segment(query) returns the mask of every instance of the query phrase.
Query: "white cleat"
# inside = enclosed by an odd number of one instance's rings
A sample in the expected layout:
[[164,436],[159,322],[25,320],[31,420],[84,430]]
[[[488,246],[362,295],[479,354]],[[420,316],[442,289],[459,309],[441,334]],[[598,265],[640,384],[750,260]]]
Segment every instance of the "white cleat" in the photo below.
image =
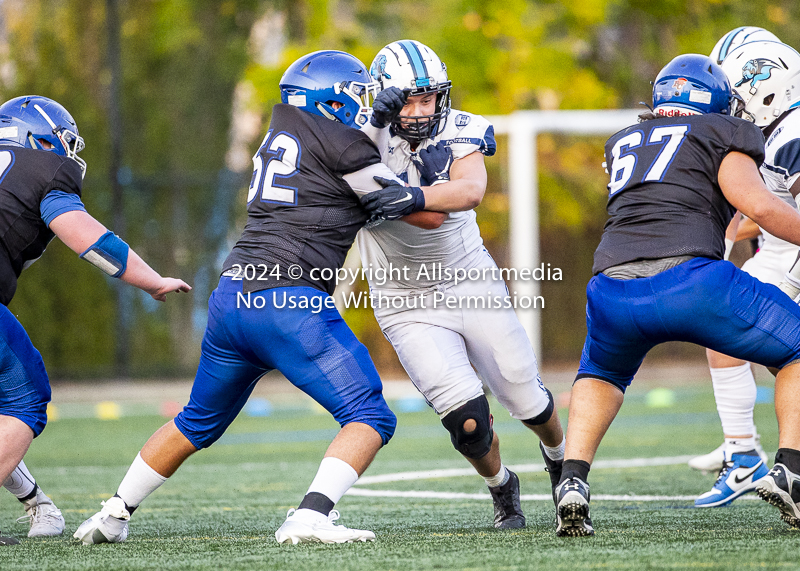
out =
[[334,522],[340,518],[338,510],[332,510],[328,516],[307,509],[299,510],[290,509],[285,522],[275,533],[276,541],[281,544],[288,543],[293,545],[303,542],[330,543],[364,542],[375,540],[375,533],[366,530],[351,529],[341,525],[335,525]]
[[33,499],[23,502],[27,516],[23,516],[16,521],[20,523],[27,521],[30,526],[28,537],[48,537],[61,535],[65,529],[65,521],[61,512],[54,504],[51,499],[40,491]]
[[688,466],[693,469],[706,473],[714,473],[722,470],[725,460],[725,443],[723,442],[718,448],[704,455],[695,457],[688,461]]
[[128,524],[130,516],[122,499],[115,496],[102,503],[103,507],[101,511],[97,513],[82,523],[72,536],[79,540],[85,545],[104,543],[117,543],[125,541],[128,535]]
[[[724,468],[725,460],[725,441],[718,448],[707,454],[693,458],[687,462],[689,467],[704,473],[718,473]],[[755,449],[763,461],[765,465],[768,465],[768,457],[760,443],[760,434],[755,434]]]

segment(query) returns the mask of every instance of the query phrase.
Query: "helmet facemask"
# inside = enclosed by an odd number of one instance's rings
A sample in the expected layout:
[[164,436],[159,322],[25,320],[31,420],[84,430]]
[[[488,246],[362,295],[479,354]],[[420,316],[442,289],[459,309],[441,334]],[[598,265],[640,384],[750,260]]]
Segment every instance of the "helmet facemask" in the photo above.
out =
[[[34,104],[34,107],[42,116],[52,128],[52,136],[39,136],[38,139],[43,139],[48,141],[52,145],[56,153],[75,160],[81,168],[81,176],[85,178],[86,166],[86,162],[76,154],[80,152],[85,148],[85,140],[74,131],[66,127],[56,125],[49,116],[38,104]],[[29,132],[28,137],[31,148],[45,150],[34,135]]]
[[417,144],[427,139],[431,139],[438,135],[443,129],[450,111],[450,94],[451,82],[447,81],[435,87],[411,91],[408,97],[428,94],[434,92],[436,93],[435,113],[429,115],[411,116],[398,115],[392,122],[391,127],[396,135],[406,140],[413,145]]

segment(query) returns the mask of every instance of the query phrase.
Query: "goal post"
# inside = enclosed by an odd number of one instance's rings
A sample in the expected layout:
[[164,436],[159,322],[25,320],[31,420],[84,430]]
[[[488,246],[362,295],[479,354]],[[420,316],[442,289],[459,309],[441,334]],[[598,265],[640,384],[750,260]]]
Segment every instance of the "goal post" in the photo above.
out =
[[[534,268],[541,264],[540,249],[538,172],[536,139],[539,133],[558,133],[584,135],[610,135],[636,122],[640,109],[620,110],[566,110],[544,111],[517,111],[507,115],[486,117],[494,126],[495,134],[508,136],[507,156],[509,209],[509,262],[511,269]],[[518,316],[540,361],[542,356],[541,310],[532,308],[525,309],[517,307]],[[509,290],[519,298],[524,296],[533,299],[541,294],[541,286],[537,280],[519,280],[509,283]]]

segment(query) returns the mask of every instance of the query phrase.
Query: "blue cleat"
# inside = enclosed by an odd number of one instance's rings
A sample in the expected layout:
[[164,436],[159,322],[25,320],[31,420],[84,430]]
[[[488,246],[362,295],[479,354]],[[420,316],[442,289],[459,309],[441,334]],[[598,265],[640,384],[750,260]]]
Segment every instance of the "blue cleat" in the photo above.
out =
[[717,480],[712,489],[699,497],[695,501],[695,507],[701,508],[726,506],[737,498],[746,493],[755,491],[758,481],[770,472],[767,466],[756,450],[752,450],[744,453],[734,453],[728,458],[727,452],[725,462]]

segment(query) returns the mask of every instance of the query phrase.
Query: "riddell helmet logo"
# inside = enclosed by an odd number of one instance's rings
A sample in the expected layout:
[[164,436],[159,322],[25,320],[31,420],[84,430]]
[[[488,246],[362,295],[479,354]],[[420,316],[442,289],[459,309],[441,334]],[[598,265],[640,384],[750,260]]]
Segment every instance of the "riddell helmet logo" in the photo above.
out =
[[746,82],[750,81],[750,87],[755,88],[757,82],[771,78],[771,70],[779,66],[773,62],[764,58],[749,60],[742,68],[742,79],[735,84],[735,87],[739,87]]
[[662,107],[657,107],[654,111],[657,116],[662,117],[675,117],[697,115],[699,114],[699,112],[687,109],[677,107],[669,106],[660,106]]

